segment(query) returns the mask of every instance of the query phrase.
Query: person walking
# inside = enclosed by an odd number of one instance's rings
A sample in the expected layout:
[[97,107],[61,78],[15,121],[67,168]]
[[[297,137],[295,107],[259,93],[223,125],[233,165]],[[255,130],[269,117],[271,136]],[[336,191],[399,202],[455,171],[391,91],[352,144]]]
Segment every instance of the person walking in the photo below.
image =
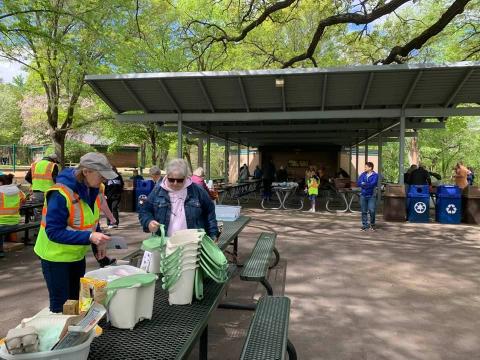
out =
[[274,180],[276,171],[275,167],[273,163],[272,159],[269,159],[264,168],[262,177],[263,183],[264,198],[270,201],[272,196],[272,184]]
[[[33,202],[44,203],[44,194],[49,188],[55,184],[56,178],[59,172],[58,158],[56,154],[51,154],[39,160],[32,163],[30,168],[25,177],[26,181],[31,184],[31,189],[33,193],[32,198]],[[38,209],[34,209],[35,220],[39,221],[41,217],[41,210]]]
[[112,262],[106,255],[106,247],[110,237],[101,233],[99,224],[101,199],[99,191],[99,187],[105,179],[115,179],[118,175],[112,168],[107,159],[103,154],[91,152],[81,156],[78,168],[68,168],[61,171],[58,175],[56,185],[49,188],[46,192],[41,224],[34,251],[40,259],[44,278],[48,289],[50,301],[50,312],[61,313],[66,299],[78,299],[80,278],[84,276],[86,264],[85,256],[91,246],[94,254],[101,266],[108,265]]
[[431,179],[430,172],[428,172],[423,164],[419,164],[418,167],[411,172],[408,177],[408,184],[411,185],[431,185]]
[[[361,188],[360,203],[361,207],[362,221],[362,226],[361,230],[364,231],[368,230],[369,228],[373,231],[377,230],[376,229],[375,219],[376,207],[376,196],[375,191],[377,186],[378,178],[378,174],[373,170],[375,165],[371,162],[366,162],[364,171],[360,176],[357,181],[357,186]],[[369,222],[368,215],[370,215],[370,220]]]
[[311,205],[309,212],[315,212],[316,210],[316,199],[318,195],[318,191],[320,182],[320,180],[316,173],[313,171],[308,171],[307,178],[307,192]]
[[105,196],[107,201],[108,207],[113,215],[115,222],[114,224],[107,216],[107,224],[109,229],[118,228],[119,222],[119,208],[124,187],[124,181],[121,175],[115,166],[112,166],[112,170],[117,174],[117,177],[113,179],[107,180],[105,184]]
[[[21,216],[20,215],[20,207],[25,201],[25,195],[17,186],[12,183],[14,177],[13,173],[8,175],[0,175],[0,227],[2,230],[6,230],[19,224]],[[0,258],[4,258],[4,250],[3,245],[8,235],[0,235]]]

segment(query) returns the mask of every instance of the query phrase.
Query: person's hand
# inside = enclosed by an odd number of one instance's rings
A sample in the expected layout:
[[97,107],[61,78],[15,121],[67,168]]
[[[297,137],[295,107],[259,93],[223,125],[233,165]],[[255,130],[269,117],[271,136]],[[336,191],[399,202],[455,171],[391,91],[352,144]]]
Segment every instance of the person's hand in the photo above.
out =
[[107,253],[106,249],[107,249],[106,243],[101,243],[103,244],[97,245],[97,252],[95,255],[96,259],[99,260],[100,260],[106,257]]
[[90,242],[98,246],[104,245],[104,243],[106,247],[106,242],[110,240],[110,237],[102,233],[98,232],[92,232],[92,233],[90,236]]
[[154,220],[153,220],[148,224],[148,228],[151,233],[156,233],[158,230],[161,224]]

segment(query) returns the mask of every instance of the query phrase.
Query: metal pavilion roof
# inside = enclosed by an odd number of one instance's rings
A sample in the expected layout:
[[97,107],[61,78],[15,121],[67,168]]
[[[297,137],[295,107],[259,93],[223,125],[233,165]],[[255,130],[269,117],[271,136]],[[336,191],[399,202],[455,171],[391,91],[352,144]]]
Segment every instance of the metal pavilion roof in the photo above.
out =
[[272,70],[131,74],[117,75],[88,75],[86,81],[117,115],[119,121],[138,122],[154,122],[159,124],[176,123],[180,120],[183,126],[231,141],[254,146],[295,143],[352,145],[381,133],[383,138],[398,137],[399,118],[405,116],[406,129],[439,128],[444,126],[443,120],[452,115],[480,115],[480,107],[456,107],[460,104],[480,104],[480,63],[463,62],[446,65],[405,64],[399,65],[359,66],[339,68],[311,68]]

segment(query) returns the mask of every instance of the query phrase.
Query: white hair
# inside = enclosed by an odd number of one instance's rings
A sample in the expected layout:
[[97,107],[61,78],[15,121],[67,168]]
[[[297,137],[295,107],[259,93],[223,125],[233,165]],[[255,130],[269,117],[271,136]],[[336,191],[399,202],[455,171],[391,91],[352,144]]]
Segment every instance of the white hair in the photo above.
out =
[[200,176],[198,177],[203,177],[205,174],[204,169],[201,167],[199,167],[193,171],[193,175]]
[[183,159],[181,159],[177,158],[172,160],[168,163],[166,168],[167,174],[167,175],[170,174],[175,171],[178,172],[185,177],[191,176],[191,171],[189,166],[187,162]]
[[149,170],[149,174],[152,175],[161,175],[161,171],[159,167],[157,166],[152,166]]

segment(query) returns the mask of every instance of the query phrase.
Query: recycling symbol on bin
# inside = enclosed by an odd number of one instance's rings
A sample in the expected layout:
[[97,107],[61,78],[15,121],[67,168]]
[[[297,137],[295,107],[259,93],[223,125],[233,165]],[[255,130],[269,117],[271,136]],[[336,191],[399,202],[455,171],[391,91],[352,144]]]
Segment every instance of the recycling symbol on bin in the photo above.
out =
[[422,202],[417,202],[416,204],[415,202],[414,208],[415,212],[419,214],[423,214],[426,210],[426,204]]
[[138,197],[138,201],[139,205],[143,205],[143,204],[147,199],[147,195],[141,195]]
[[451,215],[456,214],[457,210],[456,206],[453,204],[449,204],[446,208],[446,212]]

